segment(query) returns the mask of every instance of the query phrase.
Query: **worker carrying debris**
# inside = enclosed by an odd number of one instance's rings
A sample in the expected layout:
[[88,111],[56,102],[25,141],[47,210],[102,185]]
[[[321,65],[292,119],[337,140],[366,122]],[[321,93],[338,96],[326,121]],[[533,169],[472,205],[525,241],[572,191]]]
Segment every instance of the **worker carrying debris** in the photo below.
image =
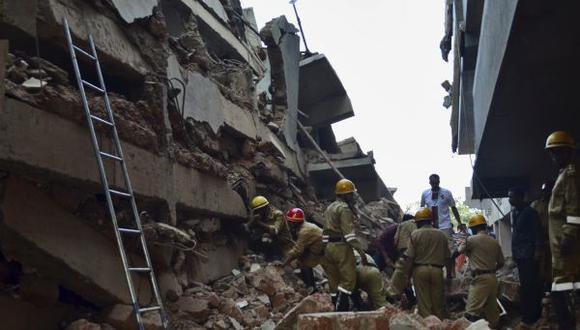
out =
[[496,277],[496,271],[504,266],[504,257],[499,243],[487,234],[487,223],[485,219],[482,215],[476,214],[469,219],[469,227],[473,234],[459,248],[459,252],[465,254],[469,259],[469,266],[472,275],[472,279],[469,290],[465,318],[473,322],[483,318],[488,321],[492,329],[496,326],[499,319],[499,312],[497,303],[498,281]]
[[[327,277],[332,300],[336,307],[336,311],[347,311],[351,309],[352,292],[356,285],[356,264],[353,249],[356,249],[360,255],[365,255],[360,242],[356,236],[354,222],[354,216],[351,208],[354,203],[354,194],[356,190],[353,182],[346,179],[341,179],[336,184],[335,193],[338,199],[329,205],[324,214],[325,221],[323,231],[323,241],[326,245],[325,250],[325,259],[323,265]],[[362,265],[366,265],[367,261],[363,258],[361,261]]]
[[[384,283],[381,273],[370,254],[364,254],[367,262],[365,266],[361,262],[361,255],[356,251],[354,251],[356,263],[356,286],[352,296],[355,309],[359,310],[375,310],[387,305]],[[360,291],[364,291],[367,295],[368,299],[368,307],[365,306],[360,295]]]
[[324,247],[322,241],[322,229],[312,223],[305,221],[305,216],[303,210],[299,208],[292,208],[287,212],[286,217],[289,227],[290,232],[295,242],[292,248],[288,253],[285,259],[281,265],[283,267],[289,265],[292,261],[297,260],[298,265],[301,269],[303,279],[308,289],[309,293],[316,291],[316,286],[314,277],[313,268],[320,264],[324,254]]
[[576,145],[574,140],[566,131],[555,131],[547,139],[545,148],[560,171],[553,189],[549,205],[549,232],[552,255],[553,278],[552,291],[552,304],[557,316],[560,329],[575,329],[575,314],[576,310],[571,295],[580,288],[580,197],[578,187],[579,177],[576,172],[576,168],[574,164],[575,150]]
[[254,240],[258,245],[262,247],[266,255],[270,257],[275,254],[286,256],[293,246],[293,242],[291,236],[286,220],[285,220],[283,212],[272,206],[266,198],[262,196],[255,196],[252,200],[250,205],[253,213],[253,218],[248,222],[248,226],[253,229]]
[[413,282],[417,297],[419,315],[423,317],[434,315],[441,319],[444,317],[444,280],[443,267],[448,264],[450,253],[448,245],[448,240],[445,234],[432,226],[432,214],[430,208],[423,208],[415,213],[415,221],[418,228],[412,233],[408,248],[405,254],[407,261],[406,269],[412,269]]
[[405,275],[405,254],[408,248],[410,241],[412,232],[418,228],[413,220],[414,216],[406,213],[403,217],[402,222],[397,227],[396,232],[393,238],[393,242],[397,252],[398,257],[394,261],[394,271],[391,276],[389,285],[387,289],[387,293],[389,300],[394,301],[399,299],[401,294],[405,293],[406,298],[409,305],[414,305],[416,301],[413,291],[407,278]]

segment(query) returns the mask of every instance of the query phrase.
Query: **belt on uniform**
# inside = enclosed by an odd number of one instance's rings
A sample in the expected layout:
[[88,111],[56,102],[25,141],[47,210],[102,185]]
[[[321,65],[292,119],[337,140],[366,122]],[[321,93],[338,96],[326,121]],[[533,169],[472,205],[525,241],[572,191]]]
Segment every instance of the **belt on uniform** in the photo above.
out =
[[420,263],[416,263],[413,265],[418,266],[425,266],[438,268],[442,268],[445,266],[436,264]]
[[494,270],[474,270],[471,272],[473,277],[485,274],[495,274],[496,271]]
[[326,242],[331,243],[343,243],[347,241],[343,238],[345,237],[329,237],[325,239]]

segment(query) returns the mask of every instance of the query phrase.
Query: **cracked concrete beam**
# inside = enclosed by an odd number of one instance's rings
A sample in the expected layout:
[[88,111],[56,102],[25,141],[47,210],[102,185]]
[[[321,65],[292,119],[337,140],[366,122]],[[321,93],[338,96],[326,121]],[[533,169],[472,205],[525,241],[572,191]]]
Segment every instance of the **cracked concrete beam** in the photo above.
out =
[[137,1],[131,0],[111,0],[113,4],[122,18],[128,23],[132,23],[137,19],[144,18],[152,15],[154,9],[158,4],[158,0],[141,0]]
[[[78,125],[54,114],[35,108],[7,97],[6,107],[0,114],[0,167],[11,172],[21,172],[28,173],[31,169],[45,176],[63,177],[78,185],[101,186],[87,128]],[[139,196],[146,196],[165,201],[170,205],[180,205],[190,210],[225,218],[245,219],[247,215],[244,204],[240,196],[232,190],[225,180],[202,173],[195,169],[185,167],[163,156],[157,155],[128,143],[123,142],[124,154],[135,193]],[[121,170],[112,164],[106,168],[110,176],[109,181],[112,186],[124,187]]]

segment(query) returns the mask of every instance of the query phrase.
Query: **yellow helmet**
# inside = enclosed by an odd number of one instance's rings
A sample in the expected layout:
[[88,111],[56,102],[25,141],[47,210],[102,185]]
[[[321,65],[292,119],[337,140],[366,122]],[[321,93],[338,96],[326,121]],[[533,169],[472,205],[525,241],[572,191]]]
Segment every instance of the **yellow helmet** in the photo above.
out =
[[471,228],[479,225],[483,225],[483,224],[487,225],[487,222],[484,216],[479,214],[475,214],[470,217],[468,226]]
[[252,210],[254,211],[258,209],[260,209],[270,204],[269,203],[269,202],[265,197],[261,196],[257,196],[253,198],[250,205]]
[[423,221],[432,220],[432,214],[430,209],[428,208],[422,208],[416,212],[415,217],[415,222]]
[[347,179],[341,179],[336,183],[335,194],[339,195],[344,194],[352,193],[356,191],[356,190],[355,186],[353,182]]
[[556,131],[551,134],[548,137],[546,141],[545,149],[549,149],[559,147],[564,147],[575,148],[575,142],[571,135],[564,131]]

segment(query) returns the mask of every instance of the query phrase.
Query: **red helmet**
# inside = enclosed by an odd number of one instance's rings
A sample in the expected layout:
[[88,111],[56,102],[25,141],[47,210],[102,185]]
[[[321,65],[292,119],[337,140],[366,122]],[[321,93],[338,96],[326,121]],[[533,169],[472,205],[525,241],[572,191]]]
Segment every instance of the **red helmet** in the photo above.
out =
[[286,216],[289,222],[300,223],[304,222],[305,217],[304,214],[303,210],[299,208],[292,208],[287,212]]

